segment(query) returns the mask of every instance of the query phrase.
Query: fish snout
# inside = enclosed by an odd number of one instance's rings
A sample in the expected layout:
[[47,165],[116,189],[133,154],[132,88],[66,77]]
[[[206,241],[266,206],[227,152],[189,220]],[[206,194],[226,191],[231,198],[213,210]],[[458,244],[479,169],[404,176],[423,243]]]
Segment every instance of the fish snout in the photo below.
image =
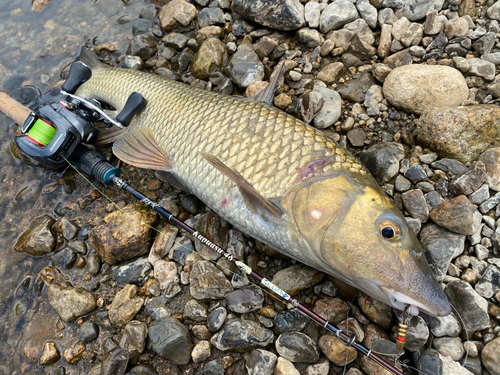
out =
[[379,287],[387,296],[392,306],[400,310],[407,308],[408,313],[414,316],[419,315],[420,311],[432,316],[437,316],[441,317],[449,315],[451,312],[451,305],[442,290],[440,289],[436,292],[427,294],[423,299],[419,301],[393,289],[388,287]]

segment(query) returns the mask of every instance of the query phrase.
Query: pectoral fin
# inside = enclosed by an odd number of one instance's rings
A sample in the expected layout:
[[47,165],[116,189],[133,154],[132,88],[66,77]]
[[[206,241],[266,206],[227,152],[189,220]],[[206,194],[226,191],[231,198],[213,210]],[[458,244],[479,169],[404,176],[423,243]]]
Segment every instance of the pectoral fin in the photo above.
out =
[[155,176],[160,180],[183,191],[191,194],[191,191],[183,184],[177,178],[173,173],[164,171],[155,171]]
[[228,167],[216,157],[213,155],[205,153],[201,153],[201,156],[211,165],[235,183],[236,183],[243,198],[249,209],[253,212],[257,214],[263,213],[270,216],[277,218],[281,217],[283,213],[282,213],[281,209],[260,194],[242,175],[235,170]]
[[158,145],[151,130],[146,127],[144,128],[139,128],[125,134],[113,145],[113,152],[119,159],[128,164],[141,168],[166,171],[170,172],[174,170],[169,163],[164,153]]
[[128,130],[123,128],[118,128],[117,126],[113,126],[108,128],[102,123],[97,123],[96,126],[99,131],[99,134],[96,143],[98,145],[102,145],[112,143],[116,141],[124,135]]

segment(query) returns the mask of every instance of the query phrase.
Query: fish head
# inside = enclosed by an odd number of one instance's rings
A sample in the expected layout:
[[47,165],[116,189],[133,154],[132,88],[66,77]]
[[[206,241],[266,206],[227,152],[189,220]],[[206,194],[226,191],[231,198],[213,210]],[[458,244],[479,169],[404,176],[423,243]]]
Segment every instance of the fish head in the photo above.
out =
[[313,263],[318,268],[349,283],[373,297],[402,311],[407,306],[410,314],[415,315],[422,311],[433,316],[447,316],[451,311],[451,306],[438,282],[433,275],[427,262],[420,243],[402,215],[381,190],[372,177],[354,173],[344,172],[333,176],[313,177],[300,184],[287,196],[286,204],[291,216],[291,224],[297,236],[304,240],[314,253]]

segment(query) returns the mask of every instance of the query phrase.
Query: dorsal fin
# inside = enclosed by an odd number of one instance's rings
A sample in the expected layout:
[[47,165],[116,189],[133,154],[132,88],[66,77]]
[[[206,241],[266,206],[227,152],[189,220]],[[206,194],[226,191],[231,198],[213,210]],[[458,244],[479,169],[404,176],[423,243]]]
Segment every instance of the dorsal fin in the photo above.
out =
[[263,213],[277,218],[281,217],[283,213],[282,213],[281,209],[260,194],[240,173],[233,169],[228,167],[216,157],[214,155],[206,153],[201,153],[201,155],[211,165],[235,183],[236,183],[243,198],[249,209],[253,212],[257,214]]
[[145,127],[143,128],[139,128],[125,134],[113,145],[113,153],[121,160],[128,164],[141,168],[166,171],[171,172],[173,169],[169,163],[164,153],[158,145],[150,128]]
[[270,81],[266,87],[257,94],[250,98],[254,100],[260,101],[269,105],[273,105],[274,93],[279,81],[283,71],[284,63],[282,63],[278,71],[274,73],[274,76],[270,77]]

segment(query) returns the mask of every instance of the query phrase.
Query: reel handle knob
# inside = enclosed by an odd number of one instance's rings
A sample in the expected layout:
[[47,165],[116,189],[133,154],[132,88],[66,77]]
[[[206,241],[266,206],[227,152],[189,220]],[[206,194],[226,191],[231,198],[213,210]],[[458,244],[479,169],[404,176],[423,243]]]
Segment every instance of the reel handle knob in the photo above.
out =
[[92,72],[90,68],[85,64],[81,61],[76,61],[71,65],[68,77],[62,86],[62,90],[70,94],[74,94],[79,87],[86,81],[91,78]]
[[143,109],[146,104],[146,100],[141,94],[137,92],[132,92],[128,98],[124,107],[120,113],[116,116],[116,120],[124,126],[127,127],[130,123],[135,115],[142,109]]

